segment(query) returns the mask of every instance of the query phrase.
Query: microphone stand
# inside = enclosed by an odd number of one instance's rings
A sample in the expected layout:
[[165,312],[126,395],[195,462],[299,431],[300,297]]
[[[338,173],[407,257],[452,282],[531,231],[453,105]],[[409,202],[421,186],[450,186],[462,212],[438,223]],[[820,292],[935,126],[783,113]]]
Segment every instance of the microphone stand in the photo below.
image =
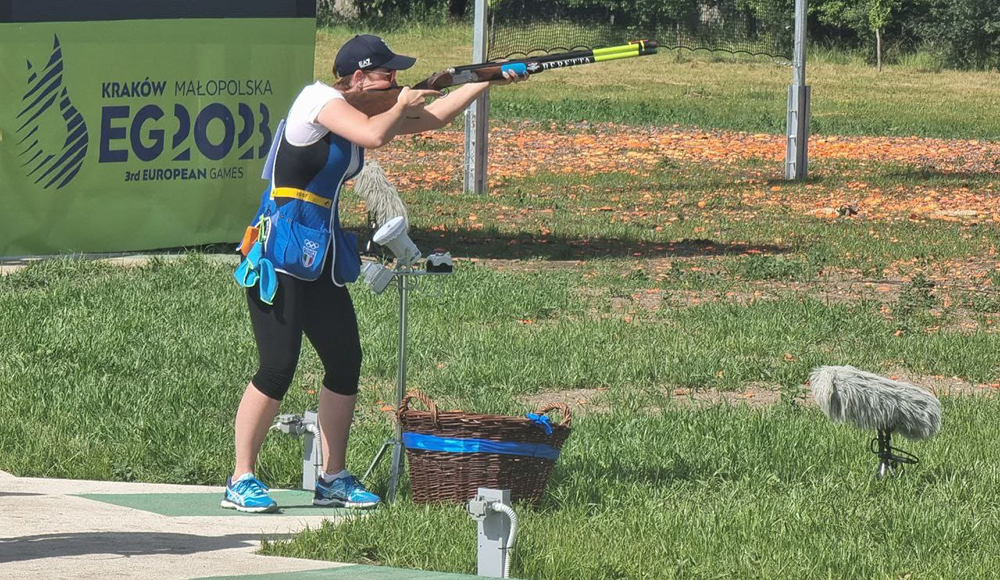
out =
[[[409,266],[403,267],[397,266],[394,270],[394,278],[399,294],[397,358],[397,376],[395,409],[399,409],[406,391],[406,355],[408,294],[412,285],[417,284],[415,279],[408,285],[408,278],[415,276],[425,276],[448,275],[453,272],[428,272],[424,270],[416,270]],[[401,424],[397,418],[395,423],[394,434],[384,442],[372,461],[362,480],[366,482],[373,471],[384,455],[387,449],[392,448],[390,474],[386,499],[387,503],[394,501],[404,456],[403,450]]]
[[919,461],[917,457],[909,453],[896,448],[892,447],[891,436],[891,430],[882,428],[877,431],[877,438],[871,440],[870,447],[871,451],[877,455],[880,461],[877,470],[876,475],[880,480],[888,476],[900,476],[903,472],[903,464],[917,464]]

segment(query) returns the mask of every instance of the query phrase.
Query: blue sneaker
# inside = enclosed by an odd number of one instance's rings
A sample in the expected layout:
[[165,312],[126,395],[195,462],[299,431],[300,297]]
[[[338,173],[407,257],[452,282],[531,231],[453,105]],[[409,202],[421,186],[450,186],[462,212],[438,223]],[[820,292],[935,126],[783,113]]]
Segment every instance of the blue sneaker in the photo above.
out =
[[233,509],[244,512],[259,513],[267,513],[277,511],[279,505],[266,493],[268,487],[248,472],[233,482],[231,477],[227,479],[226,489],[224,493],[224,498],[221,503],[221,507]]
[[380,504],[380,498],[376,495],[367,491],[359,481],[352,475],[335,479],[330,482],[326,482],[321,478],[317,479],[313,504],[319,506],[329,506],[353,508],[369,508]]

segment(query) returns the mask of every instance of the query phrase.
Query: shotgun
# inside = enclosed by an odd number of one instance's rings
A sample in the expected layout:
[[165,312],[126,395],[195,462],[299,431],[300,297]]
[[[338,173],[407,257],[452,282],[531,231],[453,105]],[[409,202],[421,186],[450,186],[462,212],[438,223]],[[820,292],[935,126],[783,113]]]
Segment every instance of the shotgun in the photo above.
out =
[[[520,75],[535,74],[549,70],[600,62],[656,54],[658,43],[654,40],[641,40],[618,46],[588,50],[580,50],[499,62],[465,65],[446,69],[431,75],[410,88],[417,90],[441,90],[467,83],[497,80],[503,79],[503,72],[510,71]],[[389,110],[395,104],[402,87],[392,87],[387,89],[345,93],[344,96],[349,104],[370,117]]]

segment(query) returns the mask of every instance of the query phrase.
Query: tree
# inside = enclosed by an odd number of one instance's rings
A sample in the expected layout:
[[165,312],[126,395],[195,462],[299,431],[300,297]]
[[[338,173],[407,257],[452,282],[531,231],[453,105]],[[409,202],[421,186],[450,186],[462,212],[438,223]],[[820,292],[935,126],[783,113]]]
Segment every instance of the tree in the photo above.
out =
[[876,54],[877,68],[878,72],[882,72],[882,33],[889,21],[893,11],[898,7],[899,0],[869,0],[868,21],[870,28],[875,32],[876,38]]
[[921,29],[924,40],[935,44],[943,52],[948,65],[963,68],[1000,68],[1000,4],[993,0],[933,0],[931,9]]
[[821,0],[810,5],[810,12],[815,13],[819,22],[825,25],[850,30],[859,35],[864,33],[866,28],[866,3],[853,0]]
[[885,31],[901,8],[901,0],[820,0],[814,8],[814,12],[822,24],[849,30],[854,32],[857,36],[858,40],[868,42],[871,38],[870,34],[874,32],[877,70],[882,71],[883,41]]

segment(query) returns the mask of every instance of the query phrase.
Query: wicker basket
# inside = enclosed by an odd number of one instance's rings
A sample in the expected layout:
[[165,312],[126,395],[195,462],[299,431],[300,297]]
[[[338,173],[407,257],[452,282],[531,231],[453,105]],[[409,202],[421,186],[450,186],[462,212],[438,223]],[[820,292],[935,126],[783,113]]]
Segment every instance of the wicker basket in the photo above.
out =
[[[551,435],[539,422],[528,418],[458,412],[440,412],[434,402],[418,391],[409,391],[401,403],[396,415],[402,427],[414,503],[456,502],[461,504],[475,497],[479,487],[510,489],[512,500],[538,504],[559,451],[570,433],[571,414],[567,406],[560,403],[548,405],[537,412],[540,417],[553,410],[562,411],[562,422],[551,424]],[[412,398],[420,401],[430,410],[424,411],[409,408]]]

